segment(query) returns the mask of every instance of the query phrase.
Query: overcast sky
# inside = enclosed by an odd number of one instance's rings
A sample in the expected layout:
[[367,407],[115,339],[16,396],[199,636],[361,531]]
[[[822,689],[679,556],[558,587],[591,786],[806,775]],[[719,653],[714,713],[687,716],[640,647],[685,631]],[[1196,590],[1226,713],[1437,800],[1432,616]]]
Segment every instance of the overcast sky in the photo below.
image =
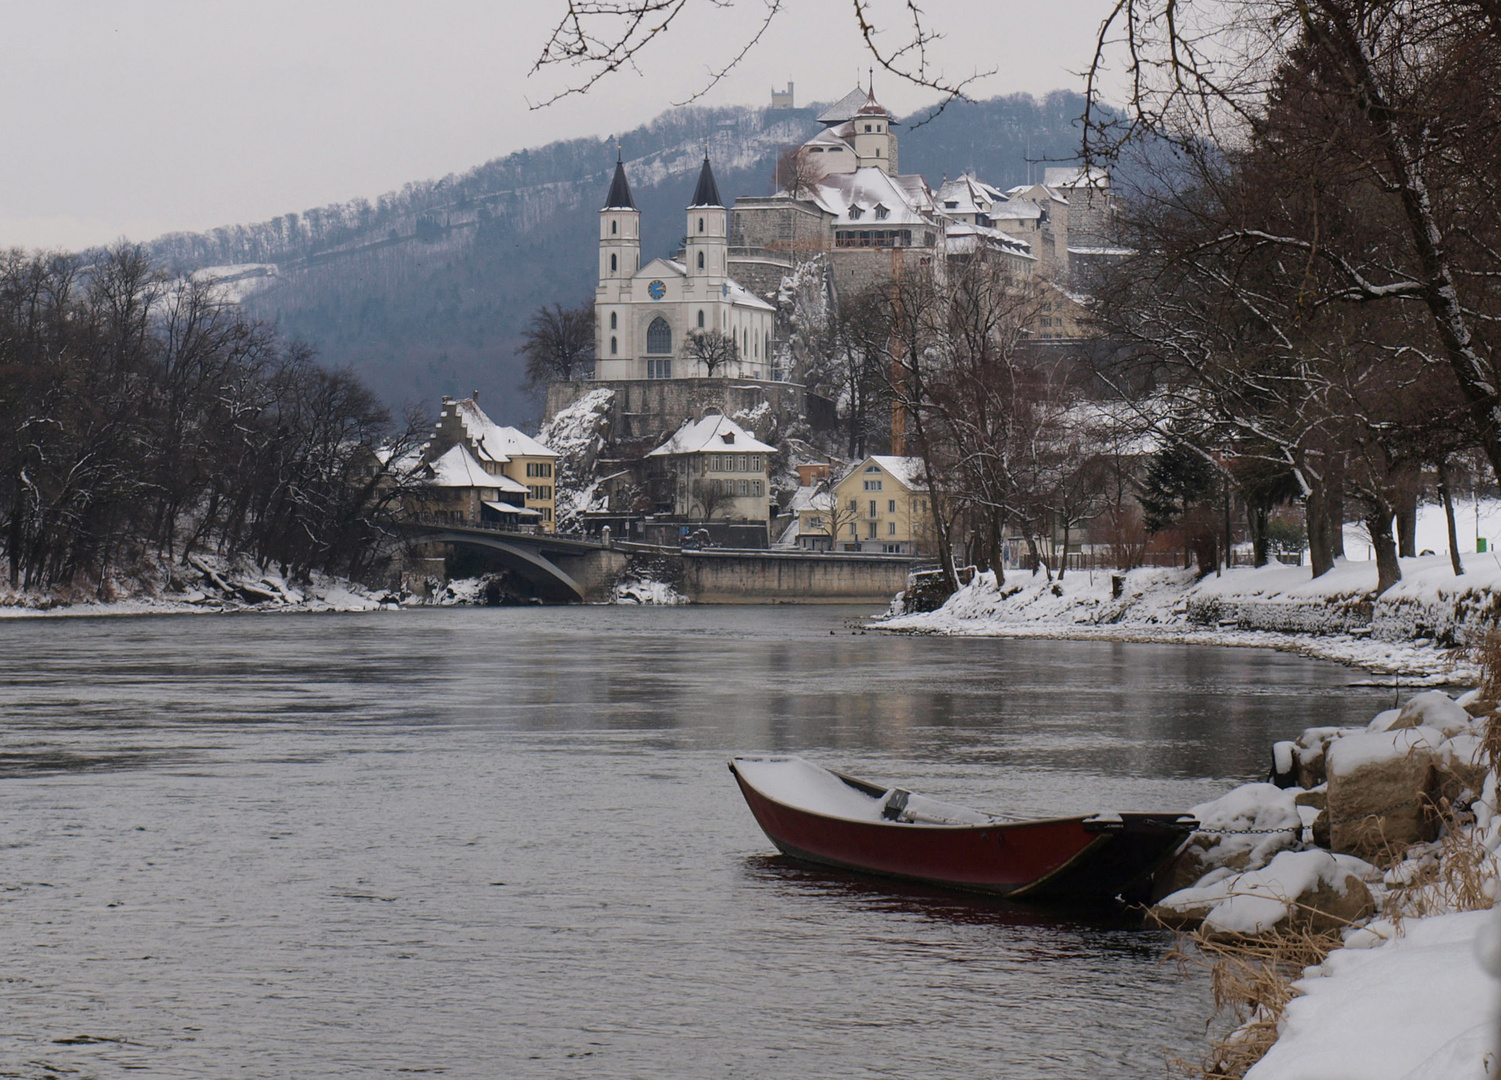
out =
[[[0,0],[0,176],[0,246],[68,247],[263,219],[459,171],[512,151],[567,137],[606,135],[643,123],[702,87],[708,71],[732,57],[764,12],[764,0],[737,0],[729,10],[690,0],[681,21],[643,52],[638,70],[614,75],[589,93],[536,111],[528,107],[561,87],[568,72],[528,78],[528,70],[564,7],[562,0],[431,0],[418,4],[388,0],[265,0],[234,4],[212,0]],[[976,97],[1078,86],[1106,0],[1056,0],[1045,6],[1011,0],[932,0],[924,6],[946,39],[934,49],[951,78],[992,67],[999,73],[974,87]],[[706,104],[766,104],[771,86],[795,81],[798,103],[838,98],[862,77],[869,61],[858,36],[850,0],[784,0],[786,9],[736,72],[703,99]],[[877,75],[877,96],[897,113],[927,104],[924,94]],[[901,16],[893,0],[881,0],[877,13]]]

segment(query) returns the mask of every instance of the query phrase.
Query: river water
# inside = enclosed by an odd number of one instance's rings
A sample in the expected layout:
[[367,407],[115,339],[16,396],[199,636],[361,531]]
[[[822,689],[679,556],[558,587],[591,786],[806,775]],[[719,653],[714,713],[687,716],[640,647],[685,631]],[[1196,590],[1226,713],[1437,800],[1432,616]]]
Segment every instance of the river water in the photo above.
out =
[[919,638],[851,634],[852,609],[781,607],[573,608],[0,620],[0,1076],[319,1077],[429,1073],[460,1078],[1162,1077],[1168,1057],[1197,1053],[1208,988],[1165,961],[1171,939],[1123,920],[1062,915],[883,886],[785,864],[758,830],[724,765],[735,752],[786,751],[981,808],[1028,814],[1186,807],[1265,772],[1269,743],[1309,725],[1362,722],[1389,701],[1389,692],[1347,688],[1348,670],[1266,651],[1107,643]]

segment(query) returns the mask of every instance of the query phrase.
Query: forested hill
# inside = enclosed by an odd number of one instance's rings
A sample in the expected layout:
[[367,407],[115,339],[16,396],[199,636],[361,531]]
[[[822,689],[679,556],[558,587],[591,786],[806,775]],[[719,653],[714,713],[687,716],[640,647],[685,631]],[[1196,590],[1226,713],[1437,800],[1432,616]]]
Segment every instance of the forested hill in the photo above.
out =
[[[496,159],[459,176],[408,184],[400,191],[198,234],[168,234],[149,245],[155,253],[177,268],[232,267],[251,313],[277,321],[286,333],[314,345],[325,364],[351,367],[393,407],[479,390],[489,412],[512,423],[527,420],[536,407],[519,389],[521,366],[514,354],[522,329],[538,305],[555,301],[571,306],[590,297],[595,280],[596,213],[608,185],[617,139],[587,138],[562,141]],[[643,260],[675,251],[682,236],[682,216],[706,143],[725,199],[769,193],[777,153],[816,132],[817,106],[793,110],[683,108],[666,112],[647,125],[619,136],[642,219]],[[1024,95],[952,105],[929,123],[901,132],[901,168],[923,173],[932,184],[970,169],[1004,186],[1028,179],[1027,157],[1066,161],[1076,156],[1082,97],[1060,91],[1041,101]]]

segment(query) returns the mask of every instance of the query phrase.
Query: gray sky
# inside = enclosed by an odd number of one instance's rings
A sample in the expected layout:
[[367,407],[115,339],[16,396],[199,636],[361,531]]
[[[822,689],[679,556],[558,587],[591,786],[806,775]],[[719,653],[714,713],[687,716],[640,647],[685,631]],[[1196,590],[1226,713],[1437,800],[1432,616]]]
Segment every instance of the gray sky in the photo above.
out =
[[[527,72],[563,8],[562,0],[432,0],[420,4],[373,0],[265,0],[234,4],[211,0],[0,0],[0,159],[0,246],[69,247],[263,219],[459,171],[512,151],[567,137],[608,134],[641,124],[703,86],[708,71],[731,58],[764,11],[763,0],[737,0],[730,10],[691,0],[681,22],[643,52],[638,71],[615,74],[590,93],[533,112],[528,106],[560,88],[567,72],[529,78]],[[999,73],[973,88],[976,96],[1077,87],[1107,0],[1055,0],[1046,6],[1007,0],[931,0],[925,7],[946,38],[934,48],[950,77],[994,67]],[[842,97],[869,64],[856,30],[851,0],[785,0],[787,8],[740,68],[703,99],[706,104],[766,104],[771,86],[795,81],[798,103]],[[924,94],[877,74],[878,97],[897,112],[927,104]],[[894,0],[878,0],[876,11],[895,25],[901,14]]]

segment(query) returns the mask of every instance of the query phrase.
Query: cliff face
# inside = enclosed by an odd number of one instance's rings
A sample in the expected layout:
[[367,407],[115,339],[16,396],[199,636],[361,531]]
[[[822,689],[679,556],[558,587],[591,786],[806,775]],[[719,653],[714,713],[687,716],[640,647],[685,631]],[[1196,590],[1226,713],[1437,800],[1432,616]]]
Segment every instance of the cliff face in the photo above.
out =
[[[408,184],[400,191],[203,233],[166,235],[150,245],[154,253],[178,268],[220,267],[250,310],[317,348],[324,364],[353,367],[393,407],[479,390],[488,410],[503,424],[537,420],[541,404],[518,390],[522,367],[514,354],[531,313],[542,303],[576,304],[593,296],[597,213],[615,161],[614,139],[567,140],[491,161],[462,175]],[[682,235],[683,214],[706,144],[724,197],[770,194],[777,153],[817,131],[814,109],[687,108],[674,110],[621,137],[635,200],[642,211],[643,260],[675,251]],[[1074,119],[1083,111],[1080,98],[1057,93],[1040,102],[1024,96],[953,106],[927,125],[903,132],[902,163],[933,182],[971,168],[1006,184],[1026,179],[1026,157],[1068,159],[1078,151]]]

